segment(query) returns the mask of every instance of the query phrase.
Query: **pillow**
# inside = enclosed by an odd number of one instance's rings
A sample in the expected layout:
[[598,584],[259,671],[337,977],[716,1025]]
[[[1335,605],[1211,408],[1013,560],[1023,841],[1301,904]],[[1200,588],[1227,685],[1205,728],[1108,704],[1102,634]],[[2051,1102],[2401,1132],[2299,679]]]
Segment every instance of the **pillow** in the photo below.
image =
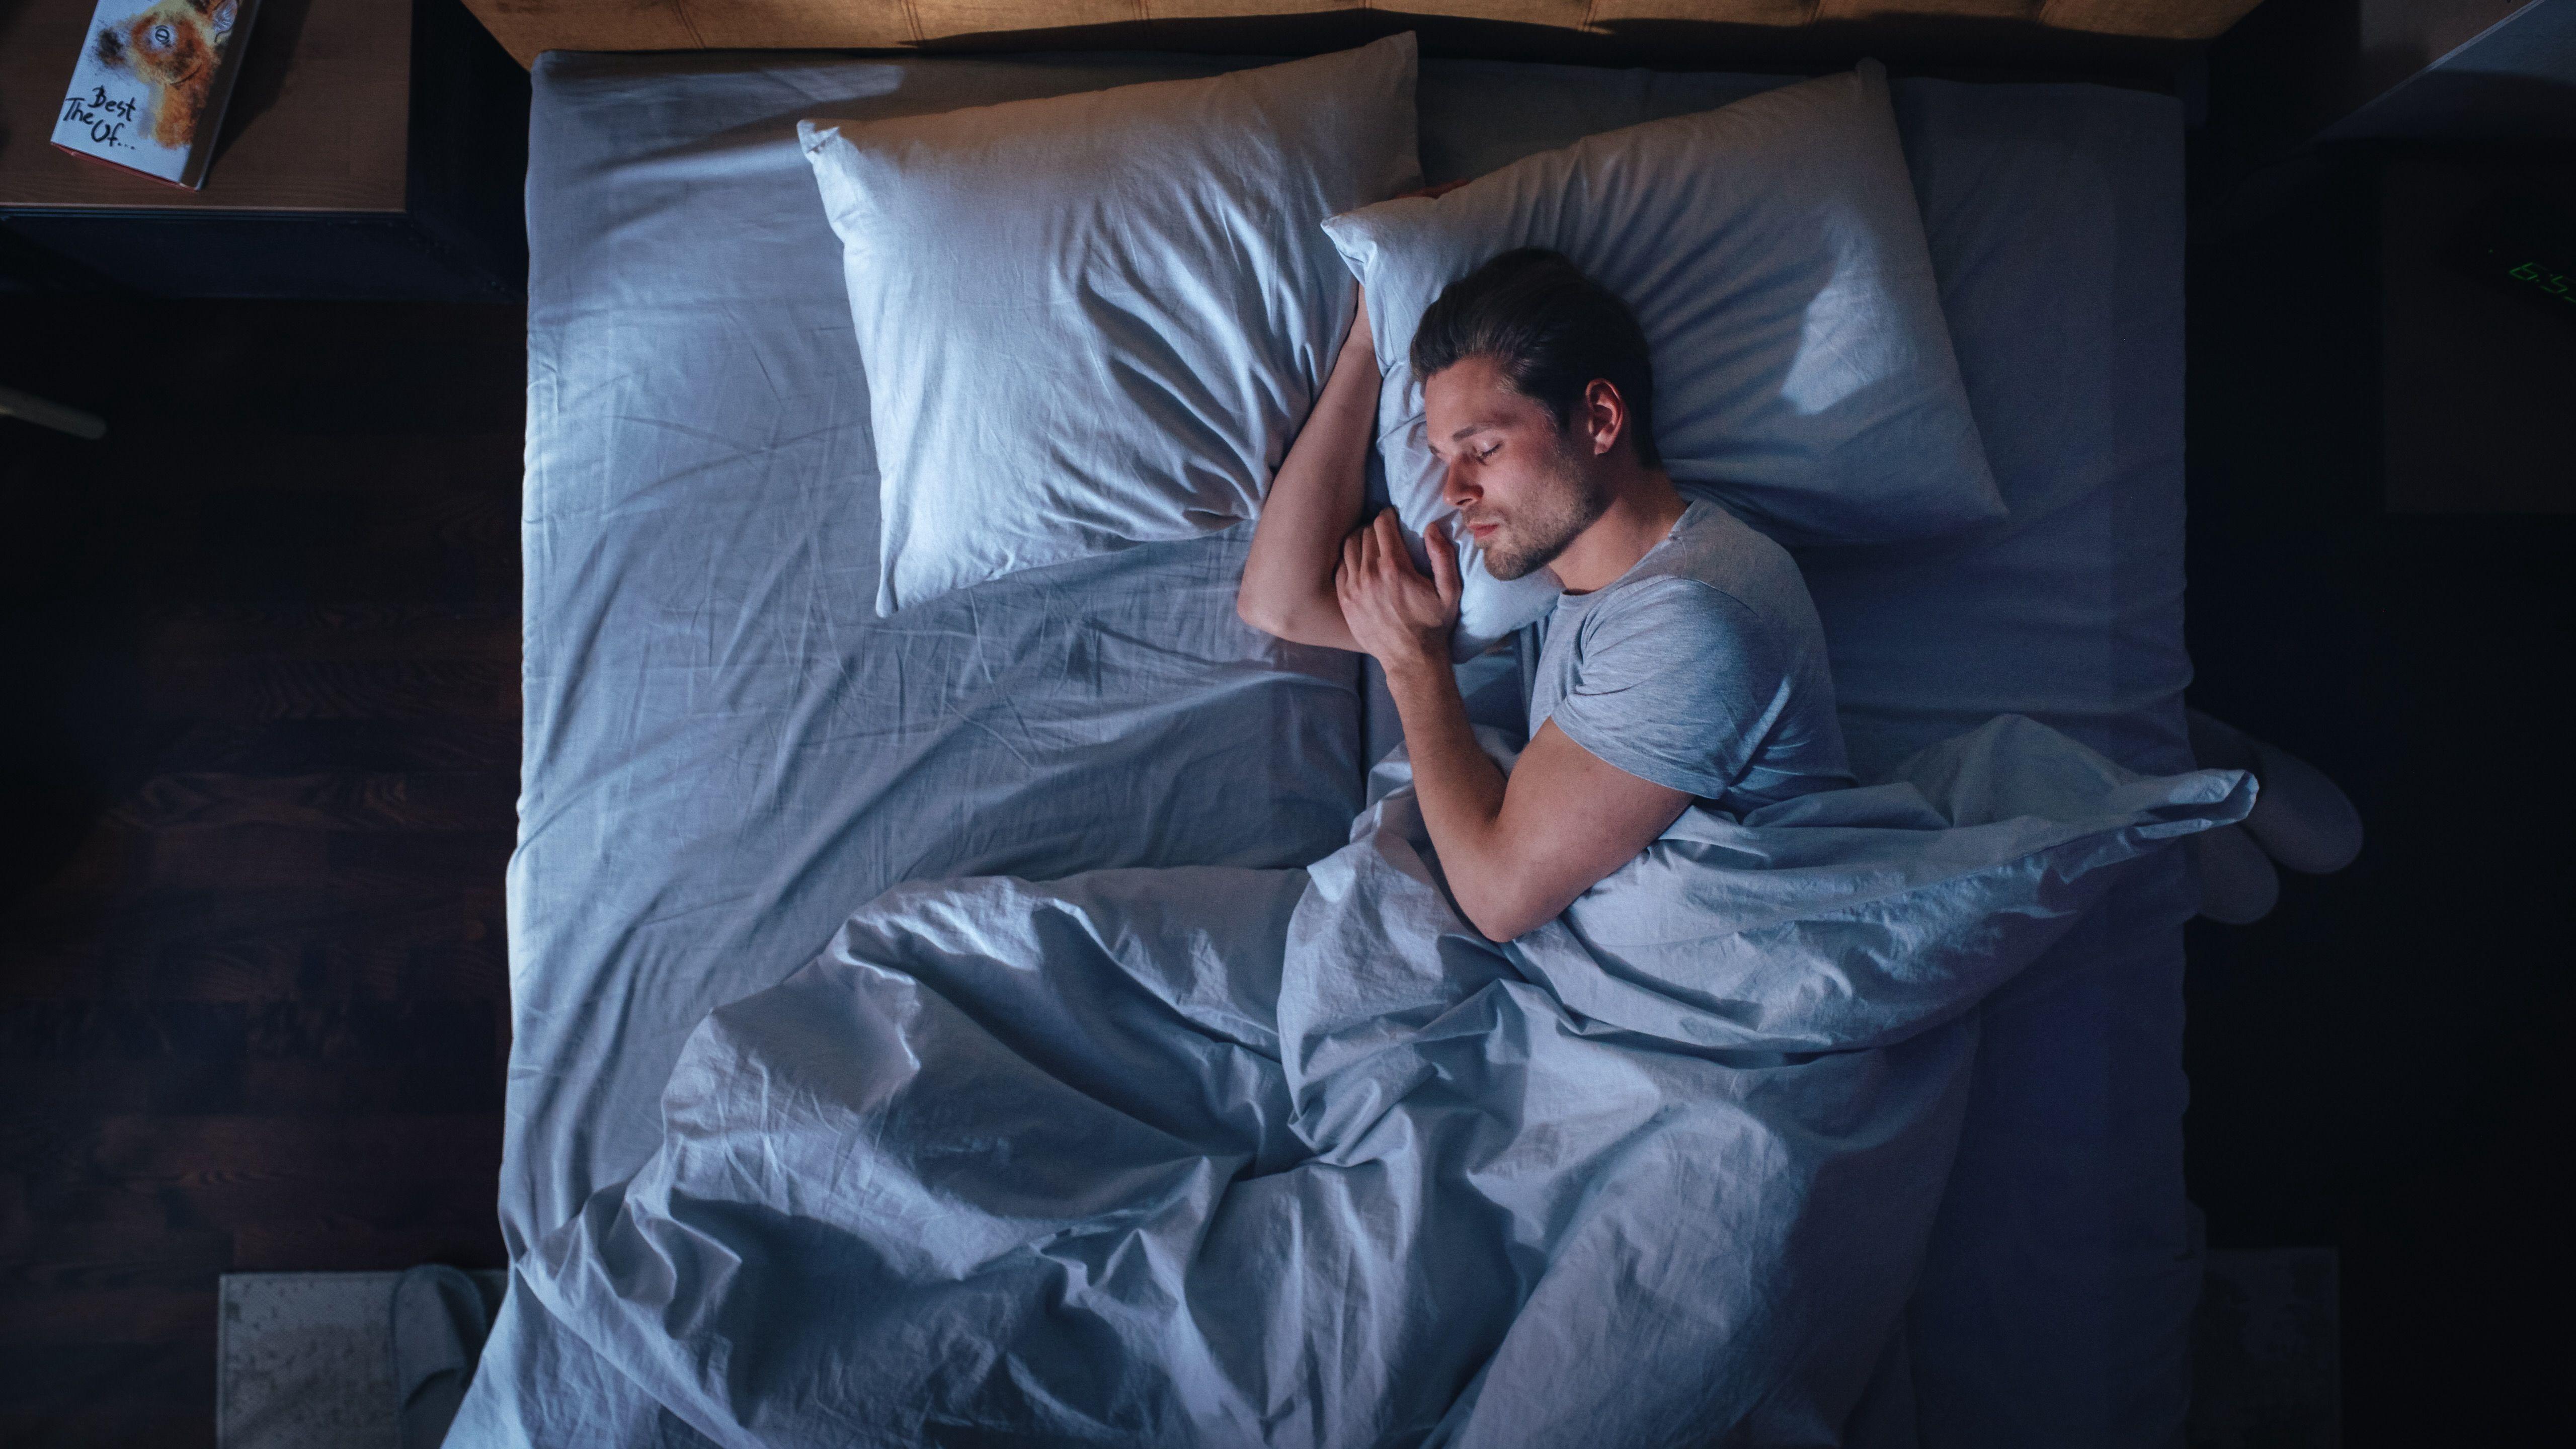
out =
[[[1786,545],[1878,543],[1938,534],[2004,515],[1955,365],[1882,68],[1866,61],[1857,72],[1781,87],[1715,110],[1606,132],[1514,163],[1437,198],[1399,198],[1324,223],[1365,292],[1384,376],[1379,421],[1390,499],[1413,532],[1453,512],[1439,498],[1442,471],[1426,445],[1421,388],[1406,359],[1421,316],[1443,288],[1501,251],[1532,245],[1560,251],[1635,309],[1653,352],[1657,440],[1670,473]],[[1472,544],[1463,544],[1462,652],[1542,614],[1558,592],[1546,570],[1505,585],[1484,572]]]
[[801,122],[798,131],[843,250],[852,315],[869,386],[883,509],[878,609],[882,615],[997,576],[1145,542],[1195,537],[1249,518],[1319,389],[1351,311],[1350,278],[1317,226],[1328,216],[1416,186],[1415,40],[1407,33],[1347,52],[1201,79],[1157,82],[868,123]]

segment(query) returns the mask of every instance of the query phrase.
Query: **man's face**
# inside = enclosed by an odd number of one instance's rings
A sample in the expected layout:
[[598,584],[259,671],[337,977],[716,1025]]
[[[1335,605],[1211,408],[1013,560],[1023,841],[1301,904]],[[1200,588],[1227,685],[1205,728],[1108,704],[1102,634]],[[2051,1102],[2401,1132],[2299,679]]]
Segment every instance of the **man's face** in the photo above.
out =
[[1519,578],[1550,563],[1607,509],[1611,495],[1592,451],[1541,404],[1514,389],[1492,360],[1471,356],[1427,378],[1424,385],[1427,430],[1432,451],[1447,465],[1442,496],[1460,515],[1456,526],[1482,549],[1487,571],[1501,581]]

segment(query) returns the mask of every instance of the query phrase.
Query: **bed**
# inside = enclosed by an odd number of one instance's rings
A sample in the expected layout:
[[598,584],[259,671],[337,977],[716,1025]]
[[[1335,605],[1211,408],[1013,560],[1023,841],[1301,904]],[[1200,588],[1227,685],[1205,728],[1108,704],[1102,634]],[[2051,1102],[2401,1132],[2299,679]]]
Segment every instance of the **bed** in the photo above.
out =
[[[1340,845],[1388,723],[1350,657],[1267,641],[1231,615],[1247,529],[1020,574],[879,619],[866,398],[834,248],[793,130],[804,115],[884,116],[1217,70],[1224,60],[1147,54],[911,59],[550,53],[538,60],[528,200],[531,243],[523,826],[509,876],[514,1025],[500,1218],[515,1260],[656,1148],[660,1093],[692,1029],[713,1009],[779,982],[816,954],[856,904],[903,880],[1161,865],[1294,866]],[[1905,81],[1895,100],[1960,366],[2011,522],[1960,541],[1810,553],[1801,559],[1827,628],[1854,764],[1864,776],[2004,711],[2033,716],[2142,773],[2183,771],[2180,107],[2165,96],[2096,87]],[[1899,1339],[1847,1442],[1992,1446],[2179,1443],[2199,1250],[2181,1176],[2181,927],[2196,901],[2180,851],[2143,860],[2040,961],[1986,1001],[1957,1153]],[[1429,180],[1471,175],[1580,134],[1724,103],[1777,79],[1427,59],[1421,71],[1422,165]],[[452,1443],[696,1444],[699,1434],[555,1319],[522,1279],[509,1292]]]

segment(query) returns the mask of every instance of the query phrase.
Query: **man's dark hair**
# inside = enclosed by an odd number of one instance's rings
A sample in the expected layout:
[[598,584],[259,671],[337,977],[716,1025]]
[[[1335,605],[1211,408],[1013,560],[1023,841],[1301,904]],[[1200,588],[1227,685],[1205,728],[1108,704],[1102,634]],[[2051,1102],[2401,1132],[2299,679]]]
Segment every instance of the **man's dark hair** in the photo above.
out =
[[1491,359],[1516,390],[1549,409],[1563,428],[1593,380],[1607,380],[1616,388],[1629,413],[1625,434],[1645,467],[1661,466],[1653,428],[1652,375],[1647,341],[1633,313],[1620,298],[1585,275],[1563,254],[1537,247],[1503,252],[1446,288],[1426,311],[1411,344],[1410,359],[1416,378],[1424,379],[1471,356]]

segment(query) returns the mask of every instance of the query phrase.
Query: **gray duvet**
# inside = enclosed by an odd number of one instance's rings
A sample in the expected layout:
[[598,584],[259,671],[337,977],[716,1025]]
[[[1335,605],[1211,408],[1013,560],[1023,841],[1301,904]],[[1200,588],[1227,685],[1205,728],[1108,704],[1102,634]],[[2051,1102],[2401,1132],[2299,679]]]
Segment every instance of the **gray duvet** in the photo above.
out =
[[1808,796],[1737,820],[1704,806],[1541,930],[1499,948],[1470,929],[1446,896],[1400,753],[1379,767],[1349,845],[1306,869],[1134,868],[1037,883],[1001,876],[899,887],[857,912],[818,959],[779,985],[718,1010],[690,1036],[662,1099],[664,1142],[633,1179],[601,1191],[521,1267],[551,1311],[691,1426],[728,1445],[1512,1445],[1836,1442],[1893,1335],[1919,1268],[1964,1106],[1977,1000],[2056,940],[2129,860],[2179,835],[2242,817],[2253,791],[2233,772],[2141,779],[2045,727],[2011,716],[1913,757],[1888,784]]

